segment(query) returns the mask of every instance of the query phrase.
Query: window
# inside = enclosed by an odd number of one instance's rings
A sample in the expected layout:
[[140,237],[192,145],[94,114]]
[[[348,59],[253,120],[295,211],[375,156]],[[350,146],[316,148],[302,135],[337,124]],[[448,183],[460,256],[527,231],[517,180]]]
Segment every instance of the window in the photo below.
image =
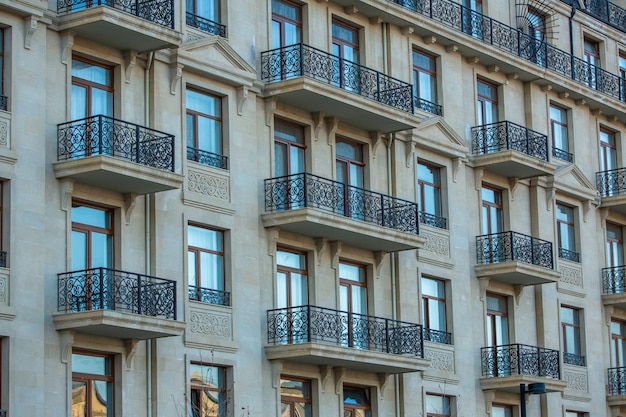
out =
[[208,303],[229,306],[230,302],[230,294],[225,291],[224,254],[224,232],[200,226],[189,224],[187,229],[188,237],[188,273],[189,295],[190,299]]
[[561,313],[561,321],[563,345],[563,362],[572,365],[585,366],[585,358],[581,353],[581,318],[582,314],[580,309],[566,306],[561,306],[560,315]]
[[587,83],[590,87],[595,89],[597,84],[597,70],[600,66],[600,52],[599,43],[595,41],[585,37],[584,40],[584,59],[587,64]]
[[339,266],[340,289],[339,287],[340,306],[341,314],[345,317],[348,324],[348,328],[342,330],[342,345],[366,349],[368,348],[368,324],[367,313],[368,309],[367,304],[367,283],[366,268],[362,265],[346,262],[348,261],[340,261]]
[[482,13],[483,11],[482,0],[462,0],[462,18],[463,16],[462,28],[463,32],[480,39],[484,38],[484,26]]
[[620,52],[618,60],[620,80],[620,97],[622,101],[626,101],[626,53]]
[[71,216],[72,222],[72,238],[71,245],[72,270],[77,271],[102,267],[107,268],[113,268],[113,214],[111,210],[104,208],[88,205],[86,203],[74,202],[72,206]]
[[186,89],[186,96],[187,103],[186,118],[187,152],[187,159],[218,168],[227,169],[227,158],[223,155],[222,130],[222,103],[221,98],[191,89]]
[[368,388],[353,387],[343,386],[344,408],[343,417],[371,417],[371,408],[370,389]]
[[575,262],[580,262],[579,254],[576,250],[576,241],[574,221],[574,209],[561,203],[557,203],[556,206],[557,230],[559,250],[559,257],[563,259]]
[[573,162],[573,156],[569,151],[568,126],[568,119],[567,110],[553,104],[550,104],[550,127],[552,139],[552,155],[555,157],[569,162]]
[[419,204],[421,208],[420,215],[420,222],[431,226],[446,229],[447,225],[446,218],[442,217],[441,186],[441,169],[425,162],[418,161],[418,182]]
[[[491,293],[487,294],[486,319],[486,329],[488,346],[497,346],[509,344],[508,333],[508,302],[507,297]],[[508,373],[508,369],[499,369],[495,372],[500,372],[504,371]]]
[[190,382],[191,388],[190,417],[227,417],[228,403],[226,373],[226,368],[218,366],[214,366],[202,363],[192,362],[190,365]]
[[93,116],[100,115],[113,117],[113,69],[78,57],[73,57],[72,62],[71,120],[82,119]]
[[600,160],[601,171],[605,171],[612,170],[617,168],[617,150],[615,134],[614,132],[604,128],[601,128],[599,133],[600,137],[600,152],[601,162]]
[[498,87],[495,85],[479,79],[477,82],[477,111],[478,125],[480,126],[498,122]]
[[272,0],[272,48],[279,48],[301,43],[302,41],[302,13],[301,6],[284,0]]
[[436,58],[432,56],[417,50],[413,50],[413,93],[415,98],[415,107],[441,116],[441,109],[437,104],[437,83]]
[[275,119],[274,124],[274,175],[278,177],[302,173],[306,172],[305,161],[305,145],[304,128],[299,125],[291,123],[281,119]]
[[360,77],[358,76],[359,70],[359,38],[357,29],[346,24],[333,19],[332,26],[332,55],[334,56],[333,71],[333,84],[340,87],[354,92],[358,92],[360,88]]
[[363,147],[359,144],[345,140],[337,140],[336,145],[336,169],[337,181],[350,186],[348,192],[338,191],[341,195],[337,196],[343,204],[337,209],[339,213],[357,219],[364,219],[365,215],[365,196],[363,192],[364,180],[364,172],[365,164],[363,156]]
[[451,400],[449,396],[429,394],[426,394],[425,408],[427,417],[451,417]]
[[93,352],[73,351],[72,356],[72,416],[99,417],[114,417],[114,385],[113,356]]
[[280,386],[281,388],[281,417],[312,417],[311,381],[306,379],[301,379],[281,376]]
[[528,51],[523,51],[528,54],[526,57],[533,62],[539,65],[545,65],[547,51],[544,42],[546,39],[546,17],[536,9],[528,7],[526,23],[527,27],[521,29],[526,29],[530,38],[520,41],[524,44],[527,43]]
[[206,32],[224,37],[226,36],[225,30],[225,26],[221,24],[220,11],[220,0],[186,0],[186,21],[187,25],[193,26]]
[[565,417],[587,417],[587,413],[583,412],[568,410],[565,413]]
[[482,190],[482,233],[486,235],[503,232],[503,216],[502,191],[483,185]]
[[4,268],[8,266],[7,257],[7,245],[9,240],[8,236],[4,236],[4,233],[9,231],[5,229],[4,224],[5,219],[8,219],[10,215],[10,210],[5,204],[5,193],[8,193],[8,181],[4,181],[0,180],[0,268]]
[[302,306],[308,304],[308,280],[307,263],[306,254],[286,249],[279,249],[277,252],[277,308],[286,308]]
[[446,313],[446,301],[445,282],[438,279],[427,277],[421,277],[422,301],[422,314],[424,327],[425,339],[437,342],[451,344],[451,338],[447,332]]
[[610,324],[611,332],[611,366],[617,368],[626,366],[626,322],[621,320],[612,319]]
[[8,110],[8,100],[5,94],[4,83],[5,85],[4,75],[5,71],[5,30],[2,28],[0,28],[0,75],[1,79],[0,92],[0,110]]
[[508,405],[497,405],[493,404],[492,407],[491,417],[513,417],[513,414],[512,407]]
[[607,227],[606,231],[607,235],[606,247],[607,267],[616,267],[624,265],[624,247],[622,233],[622,226],[614,223],[607,222]]

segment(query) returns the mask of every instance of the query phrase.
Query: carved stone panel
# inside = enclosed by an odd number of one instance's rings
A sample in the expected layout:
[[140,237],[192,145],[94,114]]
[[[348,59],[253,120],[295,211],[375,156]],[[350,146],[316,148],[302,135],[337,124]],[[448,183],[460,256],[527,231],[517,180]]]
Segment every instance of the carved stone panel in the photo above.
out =
[[187,160],[187,167],[185,175],[185,182],[183,192],[184,202],[187,204],[200,206],[204,208],[225,211],[232,211],[231,202],[231,192],[230,175],[229,171],[202,165]]
[[424,345],[424,355],[425,359],[430,359],[431,363],[430,367],[433,369],[454,373],[455,369],[454,364],[454,353],[452,345],[446,345],[433,343]]
[[570,390],[579,391],[584,393],[588,392],[588,383],[587,368],[581,367],[574,367],[581,369],[575,369],[572,367],[568,367],[564,365],[563,378],[567,383],[566,389]]
[[561,273],[560,282],[574,286],[582,288],[583,286],[583,279],[582,268],[579,264],[567,262],[561,260],[559,265],[559,269]]

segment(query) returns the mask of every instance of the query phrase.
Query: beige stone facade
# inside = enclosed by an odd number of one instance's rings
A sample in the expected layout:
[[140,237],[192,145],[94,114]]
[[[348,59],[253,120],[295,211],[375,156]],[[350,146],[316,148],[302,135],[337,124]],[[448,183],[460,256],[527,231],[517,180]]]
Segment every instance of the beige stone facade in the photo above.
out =
[[[316,417],[521,416],[524,404],[529,416],[562,417],[626,416],[626,266],[622,236],[626,231],[626,159],[626,1],[602,1],[520,0],[355,0],[226,0],[74,1],[0,0],[2,96],[0,115],[1,243],[0,272],[0,407],[7,416],[123,416]],[[544,383],[547,392],[520,402],[520,384]]]

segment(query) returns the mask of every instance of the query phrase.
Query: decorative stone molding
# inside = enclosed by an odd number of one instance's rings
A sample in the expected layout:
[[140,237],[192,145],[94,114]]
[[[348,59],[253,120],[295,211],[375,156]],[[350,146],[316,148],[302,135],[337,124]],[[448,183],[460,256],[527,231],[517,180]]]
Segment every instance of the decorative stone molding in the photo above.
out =
[[206,172],[202,172],[189,169],[187,176],[187,187],[189,191],[200,194],[228,201],[230,193],[228,178],[216,176]]
[[7,120],[0,120],[0,146],[9,148],[10,147],[9,136],[9,121]]
[[453,351],[449,351],[425,346],[424,355],[425,359],[429,359],[431,361],[430,368],[438,370],[450,372],[454,373],[454,355]]
[[211,311],[203,311],[190,309],[189,318],[189,329],[191,333],[221,337],[231,339],[232,337],[232,319],[231,315],[223,314]]
[[8,276],[2,275],[0,275],[0,303],[5,304],[9,303],[8,302],[8,293],[9,287]]
[[450,246],[449,237],[427,231],[422,227],[420,235],[426,238],[423,250],[439,255],[447,257],[451,256],[450,255]]
[[564,283],[582,288],[583,282],[582,267],[573,267],[561,265],[559,269],[561,273],[561,277],[559,281]]
[[588,381],[586,369],[585,367],[583,372],[571,369],[564,369],[563,374],[563,378],[567,383],[566,388],[577,391],[588,392]]

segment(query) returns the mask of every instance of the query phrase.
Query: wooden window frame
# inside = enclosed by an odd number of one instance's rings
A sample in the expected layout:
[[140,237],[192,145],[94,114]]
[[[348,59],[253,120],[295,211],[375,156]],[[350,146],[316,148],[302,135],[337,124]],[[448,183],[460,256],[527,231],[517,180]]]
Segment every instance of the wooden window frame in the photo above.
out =
[[198,123],[199,117],[202,117],[219,122],[221,128],[219,141],[220,143],[220,151],[218,155],[224,155],[224,127],[223,116],[224,112],[223,105],[223,97],[195,88],[188,86],[186,89],[186,96],[188,91],[192,91],[195,93],[208,97],[218,99],[221,117],[194,110],[191,110],[186,104],[186,116],[188,115],[192,116],[194,128],[193,145],[193,149],[204,150],[199,147],[199,140],[198,136],[199,130]]
[[304,403],[309,405],[310,409],[310,415],[314,415],[313,412],[312,389],[313,387],[312,380],[306,378],[294,377],[287,375],[280,375],[281,383],[281,390],[282,388],[282,380],[296,381],[308,383],[309,387],[309,397],[296,397],[285,395],[281,392],[281,404],[289,404],[292,411],[291,415],[285,417],[298,417],[296,414],[296,405],[299,403]]
[[[444,295],[443,298],[427,294],[422,291],[421,293],[422,303],[424,313],[423,322],[424,326],[428,329],[432,329],[429,324],[430,324],[430,317],[429,300],[434,300],[442,305],[443,305],[444,317],[444,329],[435,329],[435,330],[447,332],[447,298],[446,281],[441,279],[429,276],[423,276],[422,275],[420,285],[424,279],[435,281],[442,284],[443,286]],[[422,284],[420,288],[423,288]]]
[[110,409],[113,410],[112,415],[115,415],[115,359],[113,354],[82,349],[73,349],[71,354],[78,354],[88,356],[100,357],[110,361],[109,363],[110,375],[89,374],[72,371],[72,376],[71,381],[86,382],[86,394],[85,392],[86,402],[85,407],[86,417],[92,417],[93,411],[90,407],[91,397],[92,399],[90,381],[104,381],[111,384],[111,395],[113,399],[113,404],[111,404]]
[[86,263],[86,269],[90,269],[94,268],[91,257],[91,244],[92,240],[91,235],[94,232],[101,233],[112,237],[113,241],[113,252],[111,255],[112,266],[115,265],[115,216],[114,209],[109,207],[99,205],[79,200],[72,200],[71,210],[75,207],[86,207],[103,211],[109,216],[110,226],[109,228],[104,228],[92,225],[72,221],[71,226],[71,230],[85,233],[87,234]]
[[[428,213],[438,216],[442,216],[443,209],[442,204],[443,203],[442,198],[443,193],[442,192],[441,177],[442,168],[438,166],[423,160],[418,160],[418,176],[419,202],[419,206],[423,212],[427,213],[425,209],[426,205],[425,203],[426,199],[425,198],[424,187],[429,186],[433,188],[438,192],[439,198],[439,205],[438,209],[436,213]],[[439,183],[432,183],[428,181],[424,180],[419,177],[419,165],[427,167],[431,169],[437,169],[439,178]]]
[[[77,77],[73,75],[71,77],[71,84],[83,87],[87,89],[86,104],[86,114],[91,116],[91,105],[92,89],[95,88],[115,94],[114,87],[115,83],[114,72],[114,66],[106,65],[101,63],[81,56],[73,55],[71,59],[72,63],[74,60],[105,69],[110,73],[110,83],[109,85],[97,83],[92,81]],[[112,114],[115,114],[115,104],[113,100],[113,105]]]
[[[224,394],[225,401],[223,405],[224,408],[222,412],[222,404],[218,404],[218,409],[216,415],[221,417],[228,415],[229,406],[228,391],[228,367],[197,361],[191,361],[190,364],[204,367],[215,368],[223,373],[223,387],[205,387],[201,385],[194,385],[193,381],[189,380],[190,386],[190,392],[196,391],[200,393],[205,392],[215,392]],[[202,411],[202,403],[194,404],[192,402],[193,394],[190,397],[190,414],[194,417],[199,417],[203,416]],[[199,394],[194,398],[202,398]],[[197,416],[196,412],[201,412]]]
[[[305,269],[299,269],[279,264],[277,261],[277,272],[285,273],[287,276],[287,286],[288,304],[288,308],[299,307],[293,305],[291,298],[291,273],[298,273],[307,277],[307,284],[309,275],[308,270],[308,257],[306,252],[284,247],[277,247],[277,252],[279,251],[286,252],[298,255],[303,256],[305,264]],[[307,304],[309,301],[309,297],[310,295],[307,287]]]

